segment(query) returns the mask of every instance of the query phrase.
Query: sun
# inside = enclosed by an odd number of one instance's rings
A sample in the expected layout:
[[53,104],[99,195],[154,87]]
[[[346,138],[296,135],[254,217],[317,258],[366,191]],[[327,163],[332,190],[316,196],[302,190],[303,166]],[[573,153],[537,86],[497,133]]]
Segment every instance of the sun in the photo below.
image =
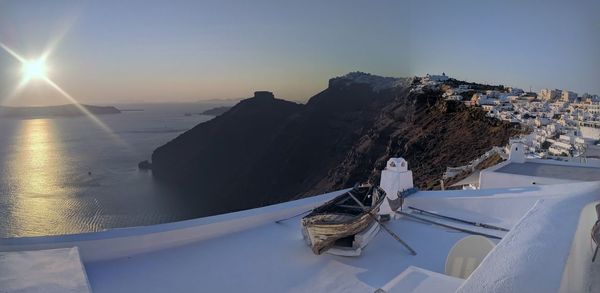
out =
[[29,60],[22,63],[22,72],[25,79],[42,79],[46,78],[46,74],[48,70],[44,58],[40,58],[35,60]]

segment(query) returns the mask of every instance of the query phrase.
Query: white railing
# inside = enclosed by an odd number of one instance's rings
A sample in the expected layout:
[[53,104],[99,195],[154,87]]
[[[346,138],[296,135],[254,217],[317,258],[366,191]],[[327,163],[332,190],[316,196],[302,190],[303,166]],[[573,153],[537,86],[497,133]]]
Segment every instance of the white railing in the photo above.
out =
[[447,167],[442,179],[446,180],[451,179],[464,172],[470,173],[474,171],[480,164],[494,155],[497,154],[503,158],[507,160],[508,154],[506,147],[499,147],[495,146],[479,157],[473,160],[466,165],[457,167]]

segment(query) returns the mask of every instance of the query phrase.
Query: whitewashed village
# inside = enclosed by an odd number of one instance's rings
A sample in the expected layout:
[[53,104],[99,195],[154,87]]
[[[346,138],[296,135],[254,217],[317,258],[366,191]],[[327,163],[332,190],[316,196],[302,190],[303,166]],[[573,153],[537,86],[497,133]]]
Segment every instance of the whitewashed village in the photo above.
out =
[[459,101],[470,107],[479,107],[487,112],[488,116],[512,123],[518,123],[528,128],[529,134],[513,138],[508,145],[495,147],[478,159],[465,166],[449,167],[442,180],[448,180],[462,173],[475,173],[469,179],[461,181],[458,185],[464,188],[477,188],[477,165],[494,154],[498,154],[505,160],[508,156],[510,144],[518,142],[523,144],[526,156],[533,158],[540,158],[564,161],[574,161],[583,162],[600,167],[600,97],[596,94],[585,93],[581,95],[573,91],[558,89],[542,89],[536,92],[528,91],[519,88],[507,86],[485,86],[481,89],[482,85],[457,81],[443,73],[439,75],[428,74],[422,77],[415,77],[421,82],[413,90],[435,89],[443,91],[443,98],[450,101]]
[[[542,89],[537,92],[527,92],[519,88],[499,86],[504,90],[488,90],[482,91],[473,89],[467,84],[462,84],[457,87],[447,88],[444,93],[444,98],[448,100],[463,101],[467,106],[480,107],[486,111],[489,116],[513,123],[521,123],[533,129],[530,135],[519,138],[526,146],[527,153],[539,158],[552,157],[597,157],[598,152],[596,146],[600,138],[600,97],[589,93],[579,94],[568,90],[554,89]],[[443,85],[449,78],[444,74],[442,75],[427,75],[422,80],[424,85],[433,86]]]

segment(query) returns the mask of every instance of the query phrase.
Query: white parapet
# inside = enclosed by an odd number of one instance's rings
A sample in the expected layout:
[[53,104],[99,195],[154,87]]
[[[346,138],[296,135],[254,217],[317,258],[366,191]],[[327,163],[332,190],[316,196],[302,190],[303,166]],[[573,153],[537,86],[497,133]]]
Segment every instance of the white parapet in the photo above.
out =
[[86,272],[80,258],[79,252],[77,247],[55,249],[26,251],[0,252],[0,292],[20,292],[24,293],[33,292],[56,293],[70,292],[71,293],[90,293],[91,291]]
[[[413,188],[413,182],[412,171],[408,170],[408,163],[402,158],[390,158],[387,163],[386,167],[382,172],[380,182],[380,186],[386,193],[388,198],[393,200],[398,198],[398,192],[408,189]],[[384,200],[380,210],[380,214],[390,214],[392,211],[387,200]]]

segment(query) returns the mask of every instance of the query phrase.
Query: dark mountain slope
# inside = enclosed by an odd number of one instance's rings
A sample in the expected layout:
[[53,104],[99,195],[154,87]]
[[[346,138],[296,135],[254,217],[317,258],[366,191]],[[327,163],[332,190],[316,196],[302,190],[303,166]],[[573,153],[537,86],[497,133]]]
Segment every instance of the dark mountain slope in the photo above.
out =
[[368,179],[376,184],[379,180],[379,175],[389,157],[405,157],[413,174],[416,186],[425,189],[438,188],[443,173],[448,166],[461,166],[480,156],[492,147],[506,145],[510,137],[526,132],[519,125],[511,124],[486,116],[484,111],[478,108],[468,108],[459,102],[445,101],[440,98],[441,92],[432,91],[424,93],[412,93],[405,99],[397,99],[386,107],[371,129],[359,139],[343,161],[338,167],[331,170],[327,177],[305,193],[310,194],[324,190],[334,190]]
[[199,196],[222,208],[215,213],[254,207],[351,186],[355,183],[377,179],[378,171],[390,156],[402,156],[408,160],[415,175],[415,182],[422,187],[432,187],[446,167],[459,165],[475,158],[493,146],[505,144],[519,129],[502,122],[488,118],[478,109],[468,109],[459,103],[447,103],[441,100],[441,92],[418,94],[411,92],[410,80],[387,78],[358,73],[353,73],[343,77],[332,79],[327,89],[311,98],[306,106],[262,96],[244,100],[227,112],[208,122],[199,125],[156,150],[152,157],[155,178],[196,191]]
[[219,106],[221,107],[216,107],[202,112],[201,114],[204,115],[218,116],[221,115],[231,109],[231,107],[225,106]]
[[267,147],[280,133],[287,119],[302,109],[302,105],[282,100],[262,96],[244,100],[227,112],[207,122],[200,124],[163,146],[155,150],[152,156],[153,164],[153,173],[157,178],[186,187],[197,189],[199,194],[210,196],[215,200],[230,198],[232,194],[238,195],[243,199],[246,195],[243,187],[251,184],[247,181],[250,173],[258,171],[257,167],[263,164],[259,161],[268,151]]

